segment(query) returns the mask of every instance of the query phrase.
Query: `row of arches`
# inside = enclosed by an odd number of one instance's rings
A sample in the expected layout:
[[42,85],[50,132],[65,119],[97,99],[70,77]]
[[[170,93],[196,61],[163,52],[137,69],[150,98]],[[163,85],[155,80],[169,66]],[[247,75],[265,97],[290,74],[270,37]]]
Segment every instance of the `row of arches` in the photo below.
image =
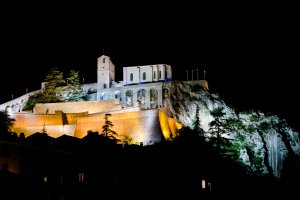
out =
[[16,101],[15,101],[11,104],[6,106],[5,109],[7,111],[10,113],[21,112],[26,103],[24,99],[22,99],[22,100],[18,102]]
[[[161,98],[157,89],[151,88],[150,90],[142,89],[138,89],[136,92],[132,90],[126,90],[124,94],[121,93],[124,91],[114,91],[114,93],[113,94],[108,92],[102,92],[100,95],[100,100],[104,100],[117,99],[125,105],[129,107],[132,107],[137,105],[138,104],[143,109],[150,109],[157,108],[161,105],[160,104],[159,98]],[[162,97],[164,98],[167,97],[168,93],[169,93],[167,89],[165,89],[164,88]]]

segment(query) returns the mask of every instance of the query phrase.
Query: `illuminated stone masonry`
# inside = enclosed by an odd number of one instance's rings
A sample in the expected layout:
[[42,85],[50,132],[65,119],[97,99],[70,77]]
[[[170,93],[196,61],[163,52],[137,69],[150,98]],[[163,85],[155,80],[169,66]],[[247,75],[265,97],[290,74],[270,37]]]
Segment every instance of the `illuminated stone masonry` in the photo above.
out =
[[162,107],[164,98],[168,96],[169,92],[167,83],[172,80],[172,73],[171,66],[164,64],[160,64],[140,66],[123,67],[123,81],[115,82],[115,66],[108,56],[102,55],[97,60],[97,83],[82,84],[83,91],[88,95],[88,101],[82,102],[50,103],[36,105],[32,112],[26,112],[22,110],[31,95],[41,92],[41,90],[34,91],[0,105],[0,109],[4,110],[8,110],[12,117],[17,120],[11,130],[17,134],[24,133],[26,137],[36,132],[40,132],[45,129],[48,135],[54,137],[58,137],[64,134],[77,137],[84,137],[89,130],[101,132],[101,128],[104,122],[103,120],[104,114],[108,112],[112,114],[112,121],[115,125],[116,131],[120,136],[130,137],[138,143],[151,144],[160,141],[162,134],[158,117],[158,108]]
[[[138,104],[140,104],[142,109],[158,108],[163,105],[164,89],[164,83],[168,82],[172,80],[172,71],[170,65],[162,64],[139,66],[123,67],[123,81],[115,82],[115,66],[108,56],[103,55],[98,58],[97,71],[97,83],[82,84],[82,88],[88,95],[88,101],[105,100],[109,100],[116,99],[120,101],[124,107],[134,107]],[[3,110],[7,109],[11,112],[21,112],[29,97],[41,91],[40,89],[23,95],[22,96],[0,105],[0,109]]]
[[124,106],[131,107],[135,106],[137,103],[140,104],[142,109],[148,109],[157,108],[162,105],[163,91],[163,83],[171,81],[172,77],[172,73],[171,66],[165,64],[161,64],[140,66],[123,67],[123,81],[119,82],[115,82],[115,65],[113,64],[108,56],[103,55],[98,58],[97,83],[96,85],[91,85],[86,91],[96,91],[96,100],[105,100],[118,99]]

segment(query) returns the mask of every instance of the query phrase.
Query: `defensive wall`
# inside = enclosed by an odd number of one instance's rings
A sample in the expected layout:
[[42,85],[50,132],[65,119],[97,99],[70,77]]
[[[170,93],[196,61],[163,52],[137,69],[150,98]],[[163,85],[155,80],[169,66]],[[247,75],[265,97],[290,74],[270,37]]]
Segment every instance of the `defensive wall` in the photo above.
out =
[[[109,111],[104,105],[100,106],[103,102],[106,106],[115,105],[116,101],[113,100],[104,101],[90,102],[53,103],[53,106],[47,105],[53,108],[63,108],[61,104],[66,104],[64,111],[57,111],[53,114],[45,114],[45,107],[42,107],[41,112],[44,114],[28,113],[11,113],[11,117],[16,120],[11,130],[19,135],[20,133],[24,133],[26,137],[37,132],[45,131],[50,136],[56,138],[64,134],[80,138],[84,137],[88,131],[96,131],[100,133],[103,131],[102,127],[104,124],[104,115],[109,112],[111,116],[109,119],[113,124],[112,130],[116,132],[120,138],[126,137],[131,138],[138,143],[142,142],[146,145],[161,141],[162,134],[158,118],[158,113],[157,109],[146,110],[142,110],[138,108],[121,109],[113,111]],[[90,114],[87,112],[83,112],[79,113],[78,110],[84,111],[86,109],[81,109],[88,105],[91,103],[91,108],[96,108],[91,112],[93,112],[97,109],[98,113]],[[78,113],[65,113],[66,110],[73,111],[68,109],[71,104],[74,110]]]
[[[35,93],[35,92],[29,94],[29,93],[13,101],[2,104],[0,108],[10,108],[10,116],[16,120],[11,130],[17,134],[24,133],[26,137],[37,132],[45,131],[50,136],[55,138],[65,134],[66,135],[74,136],[80,138],[84,137],[88,131],[95,131],[102,132],[102,127],[104,124],[104,116],[106,112],[112,114],[109,120],[114,124],[113,130],[117,132],[120,137],[127,136],[137,142],[142,142],[146,145],[161,141],[161,135],[166,139],[172,139],[175,135],[178,129],[182,128],[182,124],[178,123],[166,106],[159,106],[158,110],[157,108],[143,110],[140,106],[127,107],[122,105],[118,99],[109,100],[93,101],[74,102],[54,103],[36,104],[33,112],[20,112],[20,110],[13,112],[12,108],[16,109],[19,101],[25,102],[26,98]],[[208,83],[204,80],[200,80],[198,81],[192,81],[191,84],[198,84],[208,90]],[[174,89],[170,81],[169,83],[166,83],[166,88],[168,92],[164,95],[168,95],[172,94]],[[163,92],[159,90],[159,95],[163,96]],[[132,87],[137,88],[140,86],[136,85]]]
[[120,110],[123,108],[118,100],[104,100],[102,101],[91,101],[73,102],[53,103],[37,103],[34,108],[34,113],[37,114],[53,114],[57,111],[62,111],[65,113],[82,113],[86,112],[90,114],[102,112],[108,112]]
[[34,95],[40,92],[40,90],[36,90],[25,94],[17,98],[13,99],[12,100],[2,104],[0,104],[0,110],[2,111],[6,109],[8,109],[9,112],[21,112],[23,108],[26,104],[30,96]]
[[[128,137],[133,139],[137,143],[143,142],[143,144],[148,145],[161,141],[162,135],[158,118],[158,112],[156,108],[151,110],[144,110],[132,112],[122,113],[117,113],[111,112],[109,119],[114,125],[111,129],[117,133],[120,138],[124,137]],[[77,117],[77,120],[75,133],[75,137],[81,138],[85,136],[89,130],[94,131],[102,132],[102,127],[104,124],[104,117],[105,113],[100,113],[98,114],[94,114]]]

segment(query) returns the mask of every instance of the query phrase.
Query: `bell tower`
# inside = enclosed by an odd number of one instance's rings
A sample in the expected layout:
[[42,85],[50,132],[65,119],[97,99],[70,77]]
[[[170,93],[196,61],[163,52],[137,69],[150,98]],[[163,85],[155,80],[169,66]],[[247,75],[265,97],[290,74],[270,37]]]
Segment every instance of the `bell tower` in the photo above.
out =
[[101,89],[110,88],[111,86],[111,82],[114,81],[115,81],[115,66],[112,62],[109,56],[101,55],[103,56],[98,57],[97,62],[97,78],[98,88]]

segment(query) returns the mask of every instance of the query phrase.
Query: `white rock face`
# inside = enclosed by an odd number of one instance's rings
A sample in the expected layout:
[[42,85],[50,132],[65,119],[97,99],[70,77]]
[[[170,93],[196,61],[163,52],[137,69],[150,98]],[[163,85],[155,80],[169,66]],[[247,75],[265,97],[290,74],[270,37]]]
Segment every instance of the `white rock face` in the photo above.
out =
[[204,130],[206,136],[210,137],[209,131],[210,123],[215,119],[209,112],[216,108],[220,107],[224,108],[225,114],[223,118],[225,122],[228,118],[239,120],[243,126],[236,130],[227,132],[223,137],[233,138],[233,143],[238,144],[239,148],[240,161],[247,166],[252,173],[257,173],[261,174],[272,175],[276,177],[280,177],[284,161],[288,155],[295,156],[298,160],[300,157],[300,146],[299,133],[292,130],[283,119],[280,119],[276,116],[265,115],[264,113],[251,111],[243,113],[237,113],[231,108],[226,105],[224,101],[215,94],[211,94],[195,83],[189,82],[184,82],[174,81],[169,85],[170,91],[170,97],[165,100],[165,106],[168,106],[172,114],[177,120],[193,130],[193,122],[197,114],[199,116],[201,128]]

